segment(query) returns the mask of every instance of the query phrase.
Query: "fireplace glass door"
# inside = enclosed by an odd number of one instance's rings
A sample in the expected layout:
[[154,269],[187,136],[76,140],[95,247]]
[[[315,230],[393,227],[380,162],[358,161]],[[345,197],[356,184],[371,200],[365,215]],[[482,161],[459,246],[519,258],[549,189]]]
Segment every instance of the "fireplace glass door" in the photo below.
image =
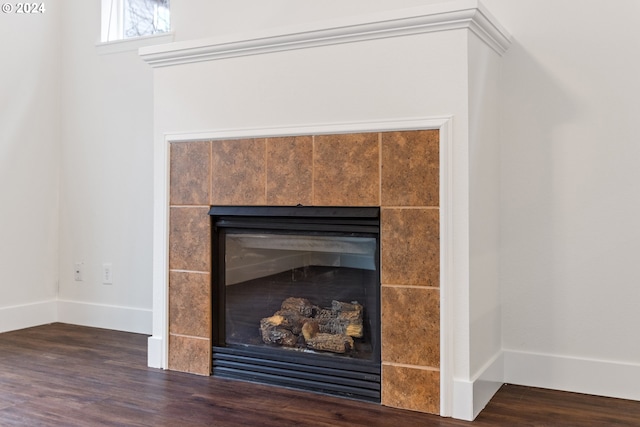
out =
[[380,347],[379,342],[379,221],[377,208],[237,208],[221,207],[212,209],[214,233],[214,271],[218,272],[214,281],[214,375],[218,375],[301,388],[367,400],[379,400]]

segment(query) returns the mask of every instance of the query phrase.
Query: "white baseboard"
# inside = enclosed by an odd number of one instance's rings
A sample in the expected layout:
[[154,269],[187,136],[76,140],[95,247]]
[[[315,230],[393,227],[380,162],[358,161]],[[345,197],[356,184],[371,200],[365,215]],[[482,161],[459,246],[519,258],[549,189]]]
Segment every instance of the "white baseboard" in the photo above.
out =
[[471,381],[465,380],[454,379],[453,386],[453,400],[452,417],[461,420],[473,421],[481,411],[489,402],[493,396],[503,384],[504,359],[502,352],[498,352],[495,356],[488,361],[473,377]]
[[56,300],[45,301],[22,305],[6,307],[0,307],[0,333],[32,327],[56,322],[58,317],[57,310],[58,308]]
[[571,357],[504,350],[505,364],[505,382],[514,384],[611,397],[635,400],[640,400],[640,364],[633,364]]
[[64,323],[137,333],[148,334],[152,334],[152,310],[99,304],[94,304],[83,302],[62,300],[58,300],[58,321]]
[[154,336],[148,337],[147,346],[148,350],[147,351],[147,366],[153,368],[158,368],[162,369],[166,368],[163,362],[163,356],[164,352],[163,350],[164,340],[160,337]]
[[506,350],[504,350],[492,359],[470,381],[454,379],[453,388],[453,403],[452,414],[453,418],[471,421],[479,414],[502,384],[506,383],[610,397],[640,401],[640,364],[625,363]]

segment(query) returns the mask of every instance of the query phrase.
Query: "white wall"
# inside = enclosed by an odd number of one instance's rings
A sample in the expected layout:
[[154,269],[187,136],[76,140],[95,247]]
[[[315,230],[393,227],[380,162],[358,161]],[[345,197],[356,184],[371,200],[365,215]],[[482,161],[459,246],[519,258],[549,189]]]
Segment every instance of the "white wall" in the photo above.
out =
[[637,267],[640,254],[640,167],[640,146],[637,121],[640,116],[640,59],[640,32],[636,23],[640,10],[640,2],[633,0],[606,1],[534,0],[487,0],[483,1],[512,33],[514,42],[504,58],[502,87],[501,172],[501,279],[506,381],[592,393],[640,399],[640,340],[636,331],[640,321],[640,271]]
[[55,300],[57,289],[58,207],[58,178],[60,143],[59,120],[59,89],[60,69],[57,53],[59,49],[59,11],[53,7],[45,13],[36,15],[2,14],[0,18],[0,56],[2,63],[0,70],[0,242],[0,332],[27,327],[55,320]]
[[[98,1],[69,0],[64,3],[62,49],[62,141],[60,209],[60,321],[147,333],[151,331],[152,183],[152,120],[153,116],[152,71],[139,59],[136,49],[121,53],[99,54],[95,45],[100,35],[100,5]],[[102,263],[112,263],[113,285],[102,284]],[[84,262],[84,281],[74,281],[74,262]]]
[[217,0],[171,0],[172,16],[172,27],[176,32],[176,40],[180,41],[200,38],[233,35],[250,32],[258,32],[265,29],[295,25],[349,16],[367,14],[442,2],[442,0],[351,0],[347,2],[340,0],[324,0],[320,2],[302,2],[294,0],[271,0],[267,2],[252,0],[237,0],[233,1]]

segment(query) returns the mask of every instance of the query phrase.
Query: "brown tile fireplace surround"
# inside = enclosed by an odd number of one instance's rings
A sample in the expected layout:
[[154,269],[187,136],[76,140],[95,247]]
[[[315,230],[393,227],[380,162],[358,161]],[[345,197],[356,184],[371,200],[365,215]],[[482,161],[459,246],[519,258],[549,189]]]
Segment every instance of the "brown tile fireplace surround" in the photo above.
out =
[[338,206],[377,206],[381,208],[381,356],[382,364],[381,401],[383,405],[439,414],[440,407],[439,172],[439,133],[436,129],[389,132],[175,142],[170,143],[169,319],[169,369],[204,375],[210,375],[212,355],[211,268],[211,238],[209,210],[211,205]]

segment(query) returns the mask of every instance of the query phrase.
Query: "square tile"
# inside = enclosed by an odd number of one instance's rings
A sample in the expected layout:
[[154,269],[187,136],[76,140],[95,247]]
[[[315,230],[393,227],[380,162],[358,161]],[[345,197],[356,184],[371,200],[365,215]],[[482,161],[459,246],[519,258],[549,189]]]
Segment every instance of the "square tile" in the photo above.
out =
[[171,207],[169,222],[169,270],[182,270],[206,272],[211,272],[211,239],[209,207]]
[[430,288],[398,287],[383,286],[381,290],[381,354],[383,362],[387,362],[438,368],[440,364],[440,318],[439,314],[440,296],[439,290]]
[[299,204],[307,206],[313,204],[312,193],[312,168],[313,148],[311,135],[294,137],[270,138],[266,139],[267,147],[267,205],[282,205],[295,206]]
[[361,133],[357,134],[323,135],[314,137],[314,204],[325,206],[379,206],[379,133]]
[[435,130],[420,130],[421,131],[386,132],[381,134],[382,165],[381,170],[381,197],[383,206],[413,206],[417,207],[438,206],[439,202],[439,132]]
[[211,338],[211,274],[199,273],[193,273],[178,271],[169,271],[169,333],[206,338]]
[[264,205],[266,201],[266,152],[264,139],[240,139],[236,140],[212,141],[212,184],[211,205]]
[[170,144],[170,205],[208,205],[210,197],[209,192],[210,188],[211,146],[211,142],[197,141],[193,142],[175,142]]
[[174,335],[169,335],[169,349],[168,368],[172,370],[190,373],[207,376],[211,375],[212,353],[212,345],[210,339],[206,339],[182,336]]
[[440,410],[440,371],[418,369],[409,367],[404,367],[383,364],[382,369],[382,390],[381,403],[386,406],[435,414],[439,414]]
[[440,261],[439,226],[439,209],[408,208],[404,209],[382,208],[381,213],[381,280],[383,284],[396,285],[439,286],[439,265]]

